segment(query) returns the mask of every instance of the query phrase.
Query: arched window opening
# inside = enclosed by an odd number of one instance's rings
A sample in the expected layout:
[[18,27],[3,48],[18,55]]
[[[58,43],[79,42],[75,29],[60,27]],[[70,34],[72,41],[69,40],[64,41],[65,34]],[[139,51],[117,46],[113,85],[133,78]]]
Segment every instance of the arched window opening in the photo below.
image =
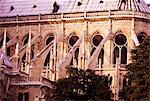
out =
[[74,55],[72,59],[71,58],[70,66],[77,65],[78,63],[79,50],[79,48],[77,48]]
[[98,57],[98,61],[99,59],[98,64],[101,63],[102,66],[104,59],[104,49],[101,49],[101,51]]
[[46,41],[46,45],[48,45],[54,38],[55,37],[51,36],[49,37],[48,37]]
[[[3,43],[3,41],[4,37],[1,37],[0,40],[1,38],[0,45],[0,49],[2,47]],[[6,44],[10,39],[7,35],[6,38]]]
[[92,41],[94,46],[98,46],[101,41],[102,41],[103,37],[100,35],[96,35],[94,36]]
[[78,36],[72,36],[69,40],[69,45],[72,46],[74,45],[79,38]]
[[121,64],[127,64],[127,48],[124,46],[121,51]]
[[31,50],[31,59],[35,58],[34,57],[34,50]]
[[[26,63],[26,53],[25,53],[22,58],[22,67],[25,67]],[[25,70],[25,68],[22,69]]]
[[44,64],[44,66],[49,66],[50,62],[50,51],[46,57]]
[[[10,48],[9,46],[6,50],[7,57],[8,56],[10,56]],[[0,46],[0,48],[2,48],[4,37],[1,37]],[[7,35],[6,38],[6,44],[10,39]]]
[[114,63],[115,65],[117,61],[118,58],[119,60],[119,48],[117,47],[115,47],[113,54],[114,52],[114,59],[113,57]]
[[[78,60],[79,52],[79,48],[77,48],[74,53],[73,56],[73,57],[70,64],[71,66],[74,65],[74,66],[78,65]],[[74,35],[70,37],[69,40],[69,46],[70,48],[76,43],[79,38],[78,36]]]
[[[93,48],[92,49],[90,55],[92,55],[96,49],[97,46],[99,45],[103,38],[101,35],[96,34],[95,36],[94,34],[94,37],[92,39]],[[97,67],[102,68],[102,64],[104,63],[104,49],[102,48],[98,56],[97,63]]]
[[[54,48],[53,50],[54,46],[52,46],[47,55],[44,62],[44,68],[53,68],[54,64],[54,58],[53,60],[52,55],[54,51],[53,52]],[[50,43],[54,40],[54,36],[53,35],[49,35],[46,39],[45,44],[48,45]],[[56,51],[57,49],[57,43],[56,45]],[[57,56],[57,50],[56,52],[56,58]]]
[[122,34],[117,34],[119,35],[116,35],[115,39],[115,43],[118,45],[124,45],[127,41],[126,36]]
[[74,57],[76,61],[77,65],[78,64],[78,60],[79,52],[79,48],[77,48],[75,52],[75,56]]
[[23,41],[23,45],[26,45],[28,43],[29,35],[28,35],[24,37]]
[[139,42],[140,42],[141,45],[142,43],[146,37],[146,34],[144,32],[140,32],[142,33],[139,33],[137,37]]
[[[22,67],[25,67],[27,63],[27,58],[28,54],[26,57],[27,52],[26,54],[26,51],[22,58]],[[31,53],[31,59],[35,58],[34,57],[34,51],[32,49],[30,55]],[[23,69],[24,71],[24,68]]]
[[96,48],[94,47],[93,47],[90,53],[90,55],[91,57],[94,52]]
[[118,32],[115,37],[114,41],[114,45],[113,58],[113,63],[116,64],[118,60],[118,64],[127,64],[127,39],[125,35],[123,34],[121,33],[123,32]]

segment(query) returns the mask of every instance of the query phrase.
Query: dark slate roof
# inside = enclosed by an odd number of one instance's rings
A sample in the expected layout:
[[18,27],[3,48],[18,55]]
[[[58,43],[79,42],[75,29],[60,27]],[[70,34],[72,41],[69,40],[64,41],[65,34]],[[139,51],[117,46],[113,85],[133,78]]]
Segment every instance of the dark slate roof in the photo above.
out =
[[[117,10],[127,10],[131,11],[131,10],[143,12],[148,13],[150,13],[150,9],[147,5],[143,0],[0,0],[0,17],[15,16],[21,16],[32,15],[45,14],[62,13],[68,13],[83,12],[100,11]],[[55,9],[54,11],[54,1],[56,1]]]

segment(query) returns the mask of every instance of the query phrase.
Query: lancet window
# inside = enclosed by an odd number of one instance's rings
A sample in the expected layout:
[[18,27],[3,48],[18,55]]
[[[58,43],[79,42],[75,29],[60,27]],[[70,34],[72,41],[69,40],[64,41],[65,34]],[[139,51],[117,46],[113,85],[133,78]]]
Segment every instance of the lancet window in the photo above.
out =
[[114,45],[113,58],[113,62],[115,65],[118,61],[118,64],[127,64],[127,39],[125,35],[121,32],[117,32],[116,36],[115,34]]
[[[45,60],[44,64],[44,68],[45,66],[48,67],[51,66],[49,67],[53,66],[53,61],[52,57],[53,51],[53,46],[48,53]],[[52,34],[51,36],[49,36],[46,40],[46,45],[47,45],[51,42],[53,41],[54,37]]]
[[[34,55],[34,45],[31,46],[31,51],[28,50],[28,46],[26,47],[26,51],[23,56],[22,59],[22,64],[21,65],[23,70],[25,70],[26,65],[29,64],[30,59],[33,59]],[[23,41],[23,45],[24,45],[28,44],[29,39],[29,35],[28,35],[24,37]],[[30,58],[29,56],[30,53]]]
[[[103,38],[99,33],[96,33],[92,39],[92,49],[90,54],[92,57],[92,55],[96,49],[98,45],[99,45]],[[96,59],[97,65],[98,68],[102,68],[102,64],[104,63],[104,48],[102,48],[98,56],[98,57],[97,61]]]
[[143,42],[146,37],[146,34],[144,32],[140,32],[142,33],[139,33],[137,37],[139,42],[140,42],[140,44]]
[[[0,40],[0,48],[2,48],[3,44],[4,37],[1,37]],[[7,56],[10,56],[10,47],[7,47],[6,52]],[[7,35],[6,38],[6,44],[10,39]]]
[[[73,56],[73,57],[70,64],[72,66],[77,66],[78,64],[78,60],[79,52],[79,48],[78,48],[74,51]],[[69,49],[71,49],[77,41],[79,38],[78,36],[74,34],[74,35],[71,36],[68,41],[69,47]]]
[[24,37],[23,41],[23,45],[26,45],[27,44],[29,39],[29,35],[28,35]]

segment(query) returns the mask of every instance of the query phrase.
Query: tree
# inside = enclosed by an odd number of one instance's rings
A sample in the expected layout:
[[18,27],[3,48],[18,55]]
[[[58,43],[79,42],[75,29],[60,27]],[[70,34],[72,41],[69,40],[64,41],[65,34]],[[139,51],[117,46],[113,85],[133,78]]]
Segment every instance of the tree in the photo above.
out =
[[75,68],[69,68],[68,71],[68,76],[67,78],[59,79],[59,80],[55,82],[56,90],[55,88],[54,99],[58,101],[60,100],[62,101],[66,100],[73,101],[96,101],[109,101],[113,100],[111,99],[113,95],[111,90],[110,89],[108,82],[107,76],[102,76],[96,75],[94,71],[87,69],[89,70],[83,70]]
[[142,44],[131,51],[131,55],[132,63],[128,64],[126,67],[126,68],[128,72],[125,76],[125,78],[127,82],[123,89],[122,93],[122,97],[131,101],[135,100],[139,100],[142,99],[144,101],[148,101],[148,99],[150,96],[150,91],[149,93],[150,89],[150,36],[148,36],[143,42]]

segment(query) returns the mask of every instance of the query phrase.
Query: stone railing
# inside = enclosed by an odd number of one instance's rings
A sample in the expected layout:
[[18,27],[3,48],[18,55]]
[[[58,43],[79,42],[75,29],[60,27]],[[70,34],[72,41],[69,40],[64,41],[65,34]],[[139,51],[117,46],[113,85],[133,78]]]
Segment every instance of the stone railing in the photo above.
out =
[[99,71],[108,71],[111,70],[109,71],[113,70],[112,71],[116,69],[116,68],[120,70],[125,70],[125,68],[126,64],[116,64],[118,65],[114,64],[110,64],[106,65],[102,65],[100,69],[98,65],[96,66],[95,70],[97,71],[101,70]]
[[37,80],[32,80],[31,77],[27,76],[26,77],[22,76],[20,77],[16,76],[18,77],[14,76],[16,77],[12,77],[10,83],[12,85],[23,85],[21,86],[29,85],[33,85],[46,86],[50,88],[52,88],[52,83],[54,83],[50,80],[46,78],[41,77]]
[[142,12],[132,11],[110,11],[112,12],[106,11],[108,12],[89,12],[77,13],[73,13],[67,14],[69,13],[59,14],[51,14],[32,16],[24,16],[8,17],[1,17],[0,20],[0,24],[15,23],[22,23],[26,21],[29,22],[36,22],[49,21],[53,20],[51,21],[58,20],[58,21],[65,20],[69,20],[78,18],[79,19],[84,19],[99,18],[117,17],[134,17],[141,18],[150,19],[150,14]]
[[31,78],[29,77],[14,77],[12,78],[11,79],[11,83],[16,83],[23,82],[27,82],[31,81]]
[[45,66],[42,71],[41,76],[50,80],[54,79],[52,77],[54,73],[54,70],[49,68],[48,66]]

